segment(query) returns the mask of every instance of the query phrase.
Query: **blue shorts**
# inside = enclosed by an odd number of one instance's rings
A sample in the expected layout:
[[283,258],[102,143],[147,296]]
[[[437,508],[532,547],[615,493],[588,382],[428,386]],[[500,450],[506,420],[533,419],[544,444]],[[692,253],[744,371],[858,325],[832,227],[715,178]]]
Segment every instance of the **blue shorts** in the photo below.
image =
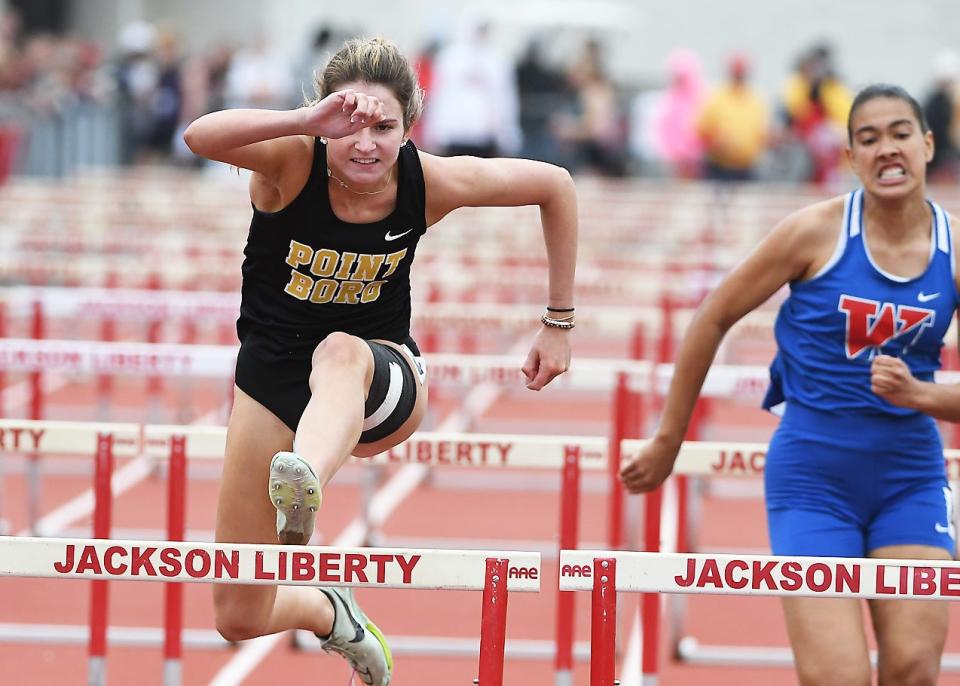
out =
[[946,477],[942,443],[935,422],[927,416],[890,417],[862,416],[820,411],[789,403],[787,410],[771,441],[765,467],[765,485],[768,526],[772,552],[776,555],[798,556],[863,557],[880,547],[895,545],[925,545],[943,548],[954,556],[955,548],[952,496]]

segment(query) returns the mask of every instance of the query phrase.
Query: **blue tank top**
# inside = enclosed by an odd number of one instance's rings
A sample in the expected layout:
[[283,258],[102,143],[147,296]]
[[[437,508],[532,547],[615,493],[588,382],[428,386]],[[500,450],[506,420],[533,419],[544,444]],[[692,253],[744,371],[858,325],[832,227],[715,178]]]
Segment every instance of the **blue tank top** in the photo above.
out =
[[828,263],[812,279],[790,283],[790,295],[781,306],[774,329],[778,352],[770,368],[771,383],[763,403],[764,409],[774,409],[784,401],[822,410],[900,416],[919,414],[914,410],[895,406],[870,391],[870,367],[873,357],[880,353],[901,358],[919,380],[930,381],[939,367],[943,339],[960,299],[956,286],[950,222],[945,212],[930,200],[933,215],[931,255],[926,270],[917,278],[905,278],[885,272],[873,262],[864,239],[862,189],[846,196],[842,229],[835,252]]

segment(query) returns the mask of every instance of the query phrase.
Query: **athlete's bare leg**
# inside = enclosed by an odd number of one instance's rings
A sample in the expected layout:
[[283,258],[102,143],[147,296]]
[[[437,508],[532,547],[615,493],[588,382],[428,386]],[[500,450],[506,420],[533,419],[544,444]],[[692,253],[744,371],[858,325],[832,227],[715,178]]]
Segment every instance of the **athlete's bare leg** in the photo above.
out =
[[803,686],[871,686],[871,668],[864,626],[864,609],[861,600],[850,598],[823,598],[790,597],[781,599],[799,682]]
[[[226,452],[217,513],[216,541],[226,543],[252,543],[275,544],[277,540],[275,524],[276,512],[267,495],[267,476],[270,459],[279,450],[290,450],[294,433],[269,411],[237,387],[228,427]],[[239,641],[292,628],[308,629],[322,635],[329,632],[333,621],[333,610],[326,597],[312,588],[291,586],[275,586],[216,584],[213,589],[217,630],[228,640]]]
[[[903,684],[914,686],[932,686],[937,683],[942,655],[949,623],[947,602],[930,600],[869,600],[878,646],[878,686],[892,686]],[[884,559],[937,560],[953,559],[947,550],[934,546],[907,545],[882,547],[870,552],[869,557]]]

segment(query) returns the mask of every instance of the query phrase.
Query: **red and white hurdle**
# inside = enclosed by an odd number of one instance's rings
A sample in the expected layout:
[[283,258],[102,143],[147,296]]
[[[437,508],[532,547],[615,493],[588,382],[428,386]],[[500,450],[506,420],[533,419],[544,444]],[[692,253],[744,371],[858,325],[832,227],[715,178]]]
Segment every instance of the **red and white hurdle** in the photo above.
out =
[[[179,582],[248,584],[379,587],[384,588],[483,591],[478,685],[502,686],[508,592],[538,592],[540,588],[540,558],[538,553],[484,551],[449,551],[412,549],[261,546],[238,544],[202,544],[171,541],[116,541],[96,539],[71,539],[0,537],[0,576],[93,579],[94,589],[105,589],[106,580],[159,580],[176,589]],[[88,684],[93,686],[106,684],[106,591],[92,618]],[[164,685],[173,686],[180,683],[179,655],[166,654]]]
[[[722,594],[756,596],[792,596],[870,598],[882,599],[901,598],[959,600],[960,596],[960,563],[952,561],[862,559],[601,551],[565,551],[561,552],[560,588],[566,591],[592,591],[591,686],[613,686],[620,683],[616,676],[617,592]],[[644,673],[642,683],[651,686],[657,683],[657,675]]]
[[[101,540],[111,539],[112,470],[114,458],[138,455],[159,463],[167,461],[167,518],[166,541],[172,545],[184,539],[187,459],[221,459],[225,451],[225,427],[139,425],[1,420],[0,425],[0,451],[29,450],[38,455],[95,455],[93,538]],[[606,469],[607,440],[599,437],[544,437],[420,432],[393,449],[372,459],[381,464],[417,464],[437,467],[464,466],[497,469],[552,470],[561,471],[559,547],[572,548],[578,546],[579,490],[581,470],[598,471]],[[553,655],[558,684],[570,683],[574,654],[574,619],[572,594],[559,593],[555,644],[542,646],[530,641],[509,650],[511,656],[542,659]],[[182,627],[182,590],[177,583],[165,585],[163,645],[168,684],[178,684],[184,637]],[[91,607],[89,655],[95,666],[106,656],[107,632],[106,620],[107,589],[103,581],[93,584]],[[78,627],[0,627],[0,638],[8,640],[57,640],[78,641],[85,632]],[[145,628],[126,627],[116,633],[141,645],[161,642],[158,635]],[[206,647],[227,645],[215,636],[194,631],[187,639],[188,644]],[[377,528],[379,521],[368,521],[367,530]],[[414,647],[411,652],[431,653],[429,649]],[[476,650],[460,647],[458,655]]]

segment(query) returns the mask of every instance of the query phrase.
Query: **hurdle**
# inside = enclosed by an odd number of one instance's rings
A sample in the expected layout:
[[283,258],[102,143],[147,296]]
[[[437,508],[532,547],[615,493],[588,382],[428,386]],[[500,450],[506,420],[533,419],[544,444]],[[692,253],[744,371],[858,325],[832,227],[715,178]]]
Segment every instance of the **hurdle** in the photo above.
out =
[[[685,441],[681,447],[673,471],[674,476],[695,478],[710,477],[741,478],[761,477],[765,467],[767,443],[732,443],[701,441]],[[787,666],[793,663],[792,653],[789,648],[711,645],[700,643],[695,637],[684,634],[683,613],[679,606],[668,615],[672,651],[676,659],[693,664],[714,665]],[[656,639],[660,619],[658,613],[644,614],[644,665],[655,665]],[[952,482],[960,481],[960,450],[951,449],[943,451],[947,478]],[[678,538],[690,541],[695,540],[696,521],[690,521],[678,512]],[[943,671],[960,671],[960,654],[947,653],[942,656],[941,664]],[[622,449],[625,455],[635,455],[645,442],[637,440],[625,440]],[[660,551],[647,549],[653,554]],[[654,640],[648,640],[648,633]]]
[[[405,442],[370,459],[376,464],[424,464],[433,467],[476,467],[488,469],[532,469],[544,471],[560,471],[559,549],[578,547],[579,498],[581,471],[602,472],[607,469],[607,439],[600,437],[544,436],[530,436],[487,434],[459,434],[432,432],[418,432]],[[557,686],[565,686],[572,683],[574,656],[574,599],[571,594],[558,591],[554,658],[555,682]],[[377,523],[372,521],[368,528],[375,531]]]
[[[801,596],[827,598],[960,600],[960,563],[955,561],[908,560],[693,554],[608,551],[565,551],[561,552],[560,589],[592,592],[591,659],[590,686],[613,686],[619,683],[615,674],[616,640],[616,599],[619,592],[741,595],[754,596]],[[656,684],[657,674],[643,674],[643,683],[647,686]]]
[[[368,460],[378,464],[480,467],[494,469],[560,470],[559,549],[578,546],[579,488],[581,471],[602,472],[607,466],[605,437],[514,436],[494,434],[463,434],[448,432],[419,432],[397,447]],[[0,446],[5,436],[11,450],[27,448],[40,454],[76,453],[93,454],[93,438],[108,429],[117,433],[121,456],[136,455],[152,464],[167,466],[167,541],[182,541],[185,533],[186,457],[202,460],[221,459],[224,453],[226,432],[222,426],[137,425],[15,421],[0,422]],[[164,587],[164,630],[139,627],[122,627],[110,640],[118,644],[151,645],[163,643],[166,671],[178,675],[183,645],[210,648],[227,647],[227,643],[211,631],[182,630],[182,588],[174,582]],[[523,641],[509,647],[510,656],[531,659],[554,658],[558,684],[570,683],[574,653],[585,655],[587,646],[573,643],[574,615],[572,594],[558,592],[555,642]],[[79,626],[0,626],[0,639],[21,642],[46,639],[62,642],[81,642],[87,635]],[[96,471],[94,495],[97,527],[94,531],[96,538],[110,539],[111,463]],[[105,588],[98,587],[94,657],[102,654],[107,639]],[[449,643],[444,645],[444,654],[474,654],[477,648]],[[379,523],[371,520],[366,526],[374,530]],[[409,639],[408,652],[418,650]]]
[[[410,439],[372,458],[354,458],[354,462],[387,465],[417,464],[445,468],[457,466],[507,470],[516,469],[557,470],[561,472],[559,528],[559,548],[574,548],[578,545],[579,489],[581,470],[601,472],[607,468],[606,439],[598,437],[526,436],[441,432],[417,432]],[[223,427],[148,426],[143,430],[144,454],[159,460],[170,458],[170,499],[169,511],[176,523],[171,525],[170,532],[183,530],[184,467],[176,461],[183,454],[196,459],[218,459],[224,455],[226,431]],[[555,648],[553,653],[556,682],[559,686],[571,683],[574,657],[574,599],[572,594],[558,592]],[[167,611],[173,621],[179,616],[180,598],[168,596]],[[543,657],[543,652],[529,642],[526,657]],[[369,510],[364,508],[368,531],[376,531],[379,522],[369,520]],[[168,594],[175,594],[175,585],[169,585]]]
[[[502,686],[508,592],[539,592],[541,575],[539,553],[488,551],[452,551],[421,549],[360,548],[232,544],[200,544],[169,541],[116,541],[96,539],[0,537],[0,576],[92,579],[96,585],[111,580],[153,580],[170,584],[184,582],[278,585],[377,587],[381,588],[483,591],[477,685]],[[106,646],[101,654],[91,658],[87,683],[96,686],[106,683]],[[179,675],[165,668],[166,686],[179,683]]]
[[[95,502],[93,518],[93,537],[109,539],[111,511],[111,481],[114,458],[119,457],[131,457],[139,453],[140,441],[140,426],[128,424],[102,424],[94,426],[76,422],[5,421],[0,422],[0,452],[28,451],[33,456],[43,453],[90,455],[94,457],[94,484]],[[94,581],[91,587],[89,643],[88,647],[91,675],[97,675],[106,649],[106,625],[107,587],[104,581]],[[3,565],[15,565],[26,561],[6,555]],[[0,550],[6,541],[21,540],[14,537],[0,537]]]

